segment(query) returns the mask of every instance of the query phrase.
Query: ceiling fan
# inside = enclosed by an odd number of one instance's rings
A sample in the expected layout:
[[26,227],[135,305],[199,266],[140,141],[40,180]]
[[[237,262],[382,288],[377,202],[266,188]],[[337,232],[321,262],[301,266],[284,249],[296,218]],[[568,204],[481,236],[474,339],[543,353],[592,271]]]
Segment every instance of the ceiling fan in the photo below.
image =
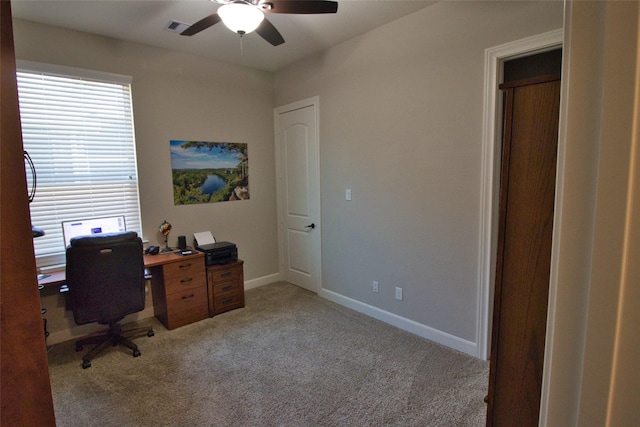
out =
[[322,0],[210,0],[222,4],[216,12],[191,25],[179,34],[186,36],[192,36],[212,26],[221,21],[229,28],[242,36],[253,31],[257,32],[261,37],[274,46],[284,43],[284,39],[272,23],[264,17],[264,13],[297,14],[314,14],[337,13],[338,5],[337,1]]

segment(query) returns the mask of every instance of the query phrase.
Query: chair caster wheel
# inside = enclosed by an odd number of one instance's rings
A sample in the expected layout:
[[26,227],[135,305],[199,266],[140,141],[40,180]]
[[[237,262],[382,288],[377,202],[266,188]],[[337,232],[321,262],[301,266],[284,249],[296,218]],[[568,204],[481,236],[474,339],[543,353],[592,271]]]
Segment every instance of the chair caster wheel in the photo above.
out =
[[155,334],[153,330],[149,330],[147,334],[148,337],[153,337]]
[[139,357],[141,354],[141,352],[137,349],[133,351],[133,357]]
[[91,362],[89,361],[83,361],[82,366],[83,369],[87,369],[87,368],[91,367]]

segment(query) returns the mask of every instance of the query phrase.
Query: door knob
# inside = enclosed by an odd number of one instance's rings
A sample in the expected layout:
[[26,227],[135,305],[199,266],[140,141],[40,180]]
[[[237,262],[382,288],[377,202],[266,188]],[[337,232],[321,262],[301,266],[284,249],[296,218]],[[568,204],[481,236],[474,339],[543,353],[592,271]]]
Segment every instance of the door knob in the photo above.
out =
[[309,228],[313,229],[315,228],[315,224],[314,223],[311,223],[311,224],[304,227]]

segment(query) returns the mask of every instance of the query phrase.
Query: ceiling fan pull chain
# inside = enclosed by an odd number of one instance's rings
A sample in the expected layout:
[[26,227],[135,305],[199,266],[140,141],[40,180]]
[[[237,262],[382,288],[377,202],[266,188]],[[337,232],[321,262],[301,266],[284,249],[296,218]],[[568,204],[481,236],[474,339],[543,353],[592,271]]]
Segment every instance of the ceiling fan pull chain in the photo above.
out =
[[243,45],[243,36],[241,33],[240,38],[240,44],[241,56],[244,56]]

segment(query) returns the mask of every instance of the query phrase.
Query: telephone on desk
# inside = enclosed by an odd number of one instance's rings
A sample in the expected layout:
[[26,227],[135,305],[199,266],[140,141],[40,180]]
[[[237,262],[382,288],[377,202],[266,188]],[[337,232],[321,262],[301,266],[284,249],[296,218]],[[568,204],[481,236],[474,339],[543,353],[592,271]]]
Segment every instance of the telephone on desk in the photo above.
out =
[[157,255],[158,254],[160,250],[159,246],[150,246],[145,249],[145,254],[153,255]]

